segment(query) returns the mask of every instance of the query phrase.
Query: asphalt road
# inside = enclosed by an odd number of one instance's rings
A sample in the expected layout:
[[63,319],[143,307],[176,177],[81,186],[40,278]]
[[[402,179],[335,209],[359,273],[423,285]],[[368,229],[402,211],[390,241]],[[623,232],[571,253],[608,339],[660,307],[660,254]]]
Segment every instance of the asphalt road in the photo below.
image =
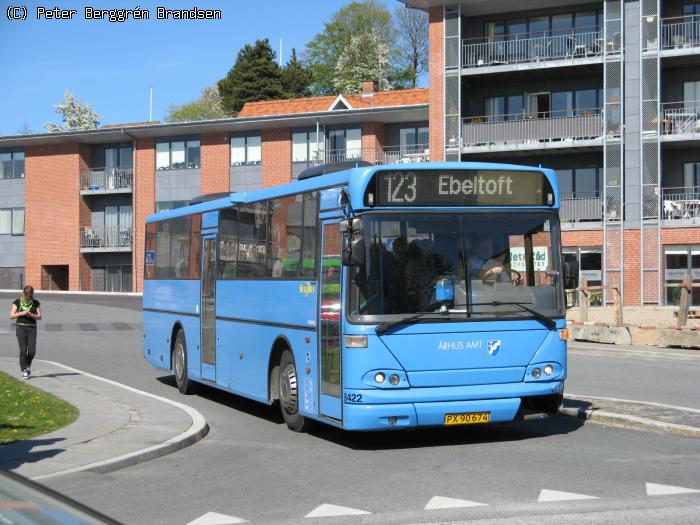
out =
[[[646,482],[700,489],[700,441],[687,438],[614,428],[563,418],[528,424],[390,433],[347,433],[328,427],[306,435],[289,432],[275,409],[213,390],[184,398],[178,394],[171,379],[145,362],[141,355],[140,311],[123,299],[96,303],[84,297],[79,302],[44,298],[44,323],[91,323],[104,327],[110,322],[126,323],[132,330],[80,330],[39,333],[39,358],[50,359],[189,404],[204,414],[212,430],[202,442],[171,455],[108,474],[81,473],[47,480],[50,486],[128,524],[185,524],[211,511],[259,523],[315,522],[346,523],[430,523],[434,522],[519,523],[693,523],[700,515],[700,494],[646,496]],[[648,355],[641,347],[622,353],[597,347],[571,349],[568,393],[609,396],[698,407],[700,360],[697,354],[680,352],[679,356]],[[328,518],[303,518],[323,504],[339,505],[372,513],[359,516]],[[484,505],[450,509],[423,509],[436,496],[466,500]],[[583,500],[538,502],[545,489],[595,497]],[[14,335],[0,333],[0,356],[16,354]]]

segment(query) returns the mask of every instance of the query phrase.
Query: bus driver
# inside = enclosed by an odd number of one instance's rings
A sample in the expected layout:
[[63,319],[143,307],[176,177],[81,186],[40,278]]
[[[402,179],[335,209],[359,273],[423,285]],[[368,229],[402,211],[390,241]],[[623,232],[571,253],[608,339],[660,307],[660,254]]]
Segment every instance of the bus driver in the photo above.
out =
[[510,272],[504,265],[503,261],[494,257],[492,236],[488,235],[483,235],[478,238],[475,247],[475,252],[468,260],[469,275],[472,280],[476,279],[493,282],[511,282],[515,285],[519,284],[520,278],[516,272],[516,281],[512,280]]

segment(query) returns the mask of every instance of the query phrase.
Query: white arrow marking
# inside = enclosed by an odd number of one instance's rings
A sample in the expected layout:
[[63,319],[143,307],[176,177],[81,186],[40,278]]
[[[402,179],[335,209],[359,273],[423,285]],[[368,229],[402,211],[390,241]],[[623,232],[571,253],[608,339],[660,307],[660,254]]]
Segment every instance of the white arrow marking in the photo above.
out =
[[700,492],[700,490],[696,489],[660,484],[650,483],[646,483],[646,492],[648,496],[663,495],[679,494],[688,493],[696,493]]
[[571,500],[575,500],[598,499],[597,497],[593,496],[562,491],[557,491],[545,489],[542,489],[538,498],[538,502],[567,501]]
[[371,514],[371,512],[352,508],[324,503],[306,515],[305,518],[324,517],[351,515],[362,515]]
[[209,512],[188,523],[187,525],[228,525],[244,523],[246,522],[246,520],[232,516],[213,512]]
[[466,500],[454,498],[438,496],[434,496],[425,506],[425,510],[436,509],[459,508],[469,507],[486,506],[487,504]]

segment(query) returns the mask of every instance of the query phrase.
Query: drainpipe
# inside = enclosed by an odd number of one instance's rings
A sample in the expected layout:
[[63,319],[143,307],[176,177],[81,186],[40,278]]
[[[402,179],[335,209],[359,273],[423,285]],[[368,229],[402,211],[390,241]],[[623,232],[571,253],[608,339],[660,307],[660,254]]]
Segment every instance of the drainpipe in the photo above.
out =
[[319,153],[319,120],[317,117],[316,122],[316,155],[320,154]]
[[136,237],[136,220],[137,200],[136,169],[136,138],[122,128],[121,132],[132,139],[132,233],[132,292],[136,292],[137,277],[136,258],[136,245],[135,241]]

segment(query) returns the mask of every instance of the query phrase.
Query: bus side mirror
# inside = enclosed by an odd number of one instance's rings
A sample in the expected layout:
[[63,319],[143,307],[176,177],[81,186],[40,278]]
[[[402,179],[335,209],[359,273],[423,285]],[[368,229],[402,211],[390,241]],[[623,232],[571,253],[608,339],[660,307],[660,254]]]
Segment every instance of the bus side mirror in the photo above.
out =
[[564,261],[564,288],[570,290],[578,288],[579,282],[579,266],[577,262],[572,260]]
[[342,264],[345,266],[359,267],[364,266],[364,258],[365,254],[363,230],[361,219],[357,218],[343,219],[339,223],[339,230],[342,235]]

